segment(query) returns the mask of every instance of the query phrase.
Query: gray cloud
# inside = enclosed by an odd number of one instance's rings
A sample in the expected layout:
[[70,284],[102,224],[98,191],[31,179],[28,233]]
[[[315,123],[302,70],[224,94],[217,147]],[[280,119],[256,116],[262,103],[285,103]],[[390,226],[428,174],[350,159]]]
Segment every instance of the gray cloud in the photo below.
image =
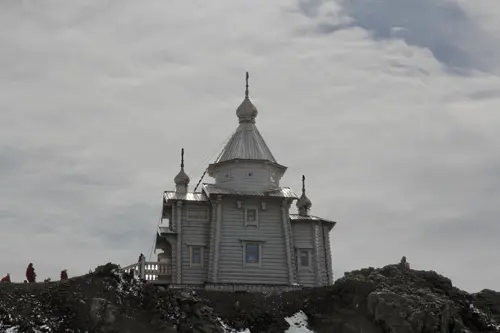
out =
[[[350,19],[340,23],[336,20],[322,20],[318,27],[319,31],[326,34],[353,27],[359,27],[369,31],[375,40],[401,39],[410,45],[429,49],[439,62],[445,65],[447,69],[456,74],[467,74],[471,69],[500,74],[500,37],[496,34],[484,29],[478,21],[457,2],[425,0],[341,0],[342,13]],[[321,7],[336,1],[324,0],[299,1],[302,12],[311,17],[317,17],[321,15]]]

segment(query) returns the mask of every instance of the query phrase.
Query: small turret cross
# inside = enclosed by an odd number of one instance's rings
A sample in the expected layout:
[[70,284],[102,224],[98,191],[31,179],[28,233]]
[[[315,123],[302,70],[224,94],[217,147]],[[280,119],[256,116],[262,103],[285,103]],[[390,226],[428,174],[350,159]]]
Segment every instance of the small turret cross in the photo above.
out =
[[249,96],[249,83],[248,85],[249,78],[249,74],[247,70],[246,75],[246,85],[245,94],[245,98],[248,98]]
[[302,193],[306,194],[305,193],[305,175],[303,175],[302,178]]
[[184,148],[182,148],[181,151],[181,168],[184,168]]

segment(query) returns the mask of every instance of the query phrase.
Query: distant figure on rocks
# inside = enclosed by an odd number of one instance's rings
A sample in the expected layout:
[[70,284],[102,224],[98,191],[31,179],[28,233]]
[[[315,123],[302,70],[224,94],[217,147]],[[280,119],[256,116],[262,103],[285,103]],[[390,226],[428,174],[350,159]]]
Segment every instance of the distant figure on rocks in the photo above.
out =
[[138,264],[139,268],[138,271],[139,277],[143,278],[142,277],[142,263],[145,262],[145,257],[141,252],[138,260]]
[[9,283],[11,282],[10,275],[8,272],[7,275],[0,280],[0,282],[4,282]]
[[400,268],[405,269],[410,269],[410,266],[408,262],[407,261],[405,256],[403,256],[401,260],[399,266],[400,264]]
[[68,278],[67,270],[65,269],[61,271],[60,275],[60,279],[61,281],[63,280],[67,280]]
[[32,283],[36,282],[36,274],[32,263],[29,263],[29,264],[26,270],[26,278],[28,282],[28,283]]

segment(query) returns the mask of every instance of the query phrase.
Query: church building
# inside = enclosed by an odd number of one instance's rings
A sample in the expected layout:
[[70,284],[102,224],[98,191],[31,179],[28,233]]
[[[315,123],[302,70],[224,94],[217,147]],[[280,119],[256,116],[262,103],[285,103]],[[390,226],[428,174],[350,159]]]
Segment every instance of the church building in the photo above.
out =
[[[164,191],[162,219],[158,227],[155,248],[159,251],[158,258],[161,268],[157,279],[174,286],[202,286],[207,289],[228,290],[268,290],[329,285],[333,283],[333,274],[329,233],[337,222],[310,215],[311,201],[306,195],[305,176],[302,177],[302,192],[300,198],[288,187],[281,187],[280,182],[287,169],[277,161],[256,126],[257,109],[249,98],[247,72],[245,98],[236,111],[238,126],[218,157],[207,169],[207,173],[214,181],[201,184],[199,192],[190,192],[190,178],[184,170],[184,149],[182,149],[180,171],[175,177],[175,191]],[[291,213],[290,208],[294,202],[298,213]]]

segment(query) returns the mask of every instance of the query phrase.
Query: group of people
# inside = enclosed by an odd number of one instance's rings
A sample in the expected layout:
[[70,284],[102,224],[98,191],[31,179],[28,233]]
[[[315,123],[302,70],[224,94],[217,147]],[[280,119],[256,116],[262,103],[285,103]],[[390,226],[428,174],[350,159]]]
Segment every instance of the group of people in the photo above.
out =
[[[29,264],[26,270],[26,280],[23,281],[26,283],[35,283],[36,281],[36,275],[33,263],[29,263]],[[60,276],[60,280],[67,280],[68,278],[67,270],[65,269],[61,271]],[[0,281],[0,282],[5,283],[10,283],[11,281],[10,275],[8,272],[7,275],[3,277]]]

